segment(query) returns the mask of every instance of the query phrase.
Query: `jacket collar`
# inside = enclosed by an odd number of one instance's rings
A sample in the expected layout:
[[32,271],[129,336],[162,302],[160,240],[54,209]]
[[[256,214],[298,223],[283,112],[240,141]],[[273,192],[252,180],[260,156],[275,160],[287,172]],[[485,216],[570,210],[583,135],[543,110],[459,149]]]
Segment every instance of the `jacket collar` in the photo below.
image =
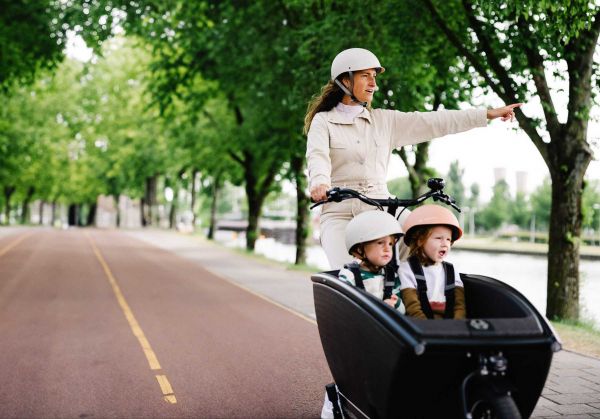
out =
[[[353,122],[346,119],[343,114],[334,107],[329,111],[327,113],[327,118],[328,122],[339,124],[343,124],[352,125]],[[371,117],[371,111],[367,108],[363,108],[363,111],[356,118],[363,118],[367,120],[371,123],[372,122]]]

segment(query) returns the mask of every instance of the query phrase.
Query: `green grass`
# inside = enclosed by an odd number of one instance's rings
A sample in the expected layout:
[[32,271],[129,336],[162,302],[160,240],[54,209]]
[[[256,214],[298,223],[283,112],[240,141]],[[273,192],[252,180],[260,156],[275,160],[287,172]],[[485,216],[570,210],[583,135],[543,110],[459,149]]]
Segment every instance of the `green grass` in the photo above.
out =
[[600,332],[594,323],[586,321],[581,321],[562,320],[551,322],[562,341],[564,349],[570,350],[587,355],[600,358]]

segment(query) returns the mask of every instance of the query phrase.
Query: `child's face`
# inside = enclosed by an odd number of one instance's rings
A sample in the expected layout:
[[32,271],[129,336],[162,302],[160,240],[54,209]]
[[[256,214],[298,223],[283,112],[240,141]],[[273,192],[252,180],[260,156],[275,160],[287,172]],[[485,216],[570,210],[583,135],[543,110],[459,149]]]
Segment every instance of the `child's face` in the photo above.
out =
[[450,228],[443,226],[436,226],[431,229],[431,232],[423,247],[425,254],[436,264],[444,260],[444,259],[450,252],[452,241],[452,231]]
[[384,266],[391,261],[393,254],[393,248],[396,241],[396,238],[392,236],[386,236],[367,243],[364,246],[365,257],[374,265],[378,267]]

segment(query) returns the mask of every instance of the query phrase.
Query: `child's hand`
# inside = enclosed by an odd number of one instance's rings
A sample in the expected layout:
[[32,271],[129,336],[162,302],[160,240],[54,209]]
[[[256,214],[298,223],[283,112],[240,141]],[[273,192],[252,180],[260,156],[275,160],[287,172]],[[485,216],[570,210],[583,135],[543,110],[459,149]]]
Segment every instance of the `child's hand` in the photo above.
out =
[[396,304],[398,300],[398,296],[396,295],[392,295],[389,299],[385,299],[384,302],[394,308],[395,308]]

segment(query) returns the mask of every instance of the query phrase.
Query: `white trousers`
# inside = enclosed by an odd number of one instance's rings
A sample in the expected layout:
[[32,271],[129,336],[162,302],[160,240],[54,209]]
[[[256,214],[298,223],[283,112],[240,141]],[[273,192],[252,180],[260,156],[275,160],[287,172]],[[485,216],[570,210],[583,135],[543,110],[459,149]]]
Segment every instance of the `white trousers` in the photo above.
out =
[[[324,204],[320,218],[320,236],[321,244],[327,256],[331,269],[341,269],[343,265],[352,261],[353,259],[346,249],[345,240],[345,229],[350,220],[355,216],[365,211],[378,209],[357,199],[349,199],[338,203],[335,202]],[[400,260],[405,260],[408,252],[408,248],[404,244],[403,240],[400,240],[397,249]],[[401,226],[411,210],[401,208],[398,212],[402,211],[399,221]],[[377,196],[377,198],[386,198],[390,195],[385,196]]]

